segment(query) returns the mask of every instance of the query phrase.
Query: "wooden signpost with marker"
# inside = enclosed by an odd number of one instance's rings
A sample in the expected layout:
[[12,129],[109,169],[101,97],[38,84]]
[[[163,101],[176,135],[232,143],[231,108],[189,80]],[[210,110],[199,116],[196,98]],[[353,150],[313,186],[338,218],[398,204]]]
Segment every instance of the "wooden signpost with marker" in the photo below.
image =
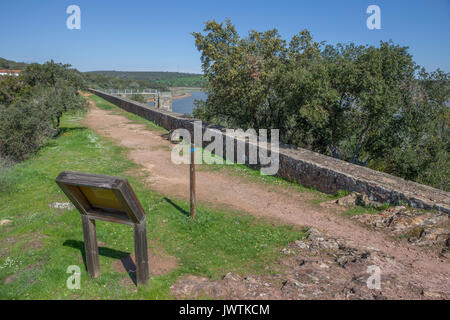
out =
[[137,198],[127,179],[118,177],[109,176],[67,171],[63,171],[58,176],[55,181],[81,214],[83,229],[87,268],[90,275],[94,278],[100,274],[99,255],[97,242],[95,221],[100,220],[128,225],[134,227],[134,237],[136,268],[136,279],[137,285],[146,284],[149,278],[148,251],[146,229],[146,214],[141,204]]
[[196,184],[195,163],[195,147],[194,143],[191,143],[190,153],[191,157],[190,166],[190,218],[194,220],[196,213]]

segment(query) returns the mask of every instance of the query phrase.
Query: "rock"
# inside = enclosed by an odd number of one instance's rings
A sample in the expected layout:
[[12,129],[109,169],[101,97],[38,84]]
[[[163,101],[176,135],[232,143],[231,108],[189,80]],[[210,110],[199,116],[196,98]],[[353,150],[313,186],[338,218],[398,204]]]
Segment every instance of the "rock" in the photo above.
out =
[[441,244],[445,246],[448,246],[450,241],[449,240],[450,234],[449,230],[442,228],[431,228],[429,229],[424,229],[421,233],[418,240],[415,243],[418,245],[430,245]]
[[345,206],[347,207],[355,205],[357,200],[357,196],[356,192],[341,198],[337,199],[336,202],[338,205]]
[[282,282],[281,292],[282,291],[284,292],[289,291],[298,290],[298,288],[302,288],[303,284],[294,279],[288,279]]
[[349,259],[348,256],[342,255],[344,256],[341,256],[335,260],[338,265],[342,267],[346,267],[344,266],[348,263]]
[[339,245],[336,241],[332,239],[328,239],[328,240],[321,241],[319,242],[319,246],[325,249],[339,249]]
[[319,278],[318,278],[315,276],[311,274],[306,274],[312,281],[316,283],[319,282]]
[[321,236],[320,232],[316,229],[311,227],[311,228],[308,229],[308,238],[309,240],[313,240],[321,237]]
[[296,239],[295,244],[296,246],[301,249],[309,249],[309,244],[303,241],[297,240]]
[[448,215],[444,213],[428,212],[416,209],[409,209],[403,206],[396,206],[398,207],[389,208],[382,212],[377,214],[368,214],[351,217],[362,223],[380,229],[386,229],[391,232],[394,236],[402,236],[407,238],[410,243],[417,245],[445,245],[446,242],[450,235],[448,228]]
[[240,281],[240,277],[237,275],[230,272],[228,272],[224,277],[223,279],[226,280],[236,281]]
[[258,281],[254,278],[250,276],[248,276],[244,278],[244,282],[245,281],[252,284],[258,284]]
[[442,249],[439,255],[442,258],[446,259],[450,259],[450,246],[448,247],[446,247]]
[[0,221],[0,226],[6,225],[11,223],[12,221],[13,220],[3,219],[1,220]]
[[368,197],[367,195],[363,194],[357,194],[355,204],[367,207],[372,207],[379,208],[383,206],[383,204],[379,202],[373,200]]
[[69,202],[62,202],[64,203],[59,202],[55,202],[49,205],[49,207],[56,209],[68,210],[72,210],[75,209],[74,205]]
[[425,288],[422,292],[422,294],[424,297],[435,298],[441,298],[441,294],[437,292],[426,289]]

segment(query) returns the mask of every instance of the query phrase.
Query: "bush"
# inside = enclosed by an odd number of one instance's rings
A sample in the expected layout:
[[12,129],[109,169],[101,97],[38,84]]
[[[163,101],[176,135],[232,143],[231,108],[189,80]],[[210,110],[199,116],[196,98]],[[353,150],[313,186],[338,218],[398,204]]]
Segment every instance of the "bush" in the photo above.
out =
[[7,108],[3,107],[0,110],[0,152],[1,156],[15,161],[19,161],[23,160],[29,155],[35,152],[45,143],[47,139],[55,135],[56,131],[49,116],[40,99],[33,98],[29,100],[23,100]]
[[0,83],[0,158],[12,161],[22,161],[35,152],[51,138],[58,134],[60,119],[64,112],[85,107],[87,102],[76,92],[83,86],[83,82],[78,71],[69,69],[67,65],[56,64],[52,61],[43,65],[34,64],[29,66],[20,77],[5,77]]

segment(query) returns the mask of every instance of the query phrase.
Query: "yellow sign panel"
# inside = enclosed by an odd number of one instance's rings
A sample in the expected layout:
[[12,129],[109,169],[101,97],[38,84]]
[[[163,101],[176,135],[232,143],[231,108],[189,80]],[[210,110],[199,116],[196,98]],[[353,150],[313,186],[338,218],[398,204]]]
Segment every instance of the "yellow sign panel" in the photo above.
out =
[[109,208],[121,211],[126,211],[123,207],[112,190],[105,189],[95,188],[80,186],[80,190],[86,197],[93,207]]

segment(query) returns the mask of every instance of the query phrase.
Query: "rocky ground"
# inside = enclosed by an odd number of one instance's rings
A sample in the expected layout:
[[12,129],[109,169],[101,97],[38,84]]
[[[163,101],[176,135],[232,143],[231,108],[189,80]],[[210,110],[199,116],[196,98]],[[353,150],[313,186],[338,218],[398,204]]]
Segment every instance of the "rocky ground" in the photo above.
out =
[[[282,249],[284,257],[277,267],[279,272],[274,275],[240,275],[228,273],[219,281],[210,281],[206,278],[191,275],[181,279],[171,287],[172,293],[180,298],[210,296],[215,298],[248,299],[450,299],[450,293],[430,290],[400,279],[396,275],[396,267],[399,263],[395,258],[369,246],[353,246],[343,239],[329,238],[315,229],[310,229],[308,238],[304,241],[299,240]],[[351,219],[372,229],[378,229],[390,234],[395,239],[405,239],[410,243],[434,252],[443,259],[448,259],[450,250],[449,218],[447,214],[398,206],[389,208],[377,214],[356,215]],[[369,205],[382,205],[367,200],[364,196],[352,194],[335,202],[342,206],[351,206],[356,204]],[[379,286],[374,274],[379,270]],[[388,270],[387,273],[380,270]]]
[[[189,275],[180,279],[171,288],[173,294],[180,298],[195,298],[205,296],[212,297],[216,299],[364,299],[450,299],[449,293],[432,291],[410,283],[397,278],[395,271],[398,263],[395,258],[370,247],[361,247],[357,248],[349,245],[342,239],[326,238],[315,229],[311,229],[309,237],[304,241],[296,241],[281,251],[285,256],[277,266],[278,273],[271,275],[239,275],[232,273],[227,273],[221,280],[211,281],[206,278]],[[374,276],[377,269],[381,269],[379,287]]]
[[[448,259],[450,256],[450,220],[448,214],[431,210],[424,210],[403,206],[397,206],[388,208],[377,214],[354,215],[351,219],[371,229],[381,231],[397,239],[407,239],[408,243],[417,246],[424,247],[436,253],[439,257]],[[352,194],[336,201],[342,206],[358,205],[379,207],[383,205],[369,200],[364,195]]]

